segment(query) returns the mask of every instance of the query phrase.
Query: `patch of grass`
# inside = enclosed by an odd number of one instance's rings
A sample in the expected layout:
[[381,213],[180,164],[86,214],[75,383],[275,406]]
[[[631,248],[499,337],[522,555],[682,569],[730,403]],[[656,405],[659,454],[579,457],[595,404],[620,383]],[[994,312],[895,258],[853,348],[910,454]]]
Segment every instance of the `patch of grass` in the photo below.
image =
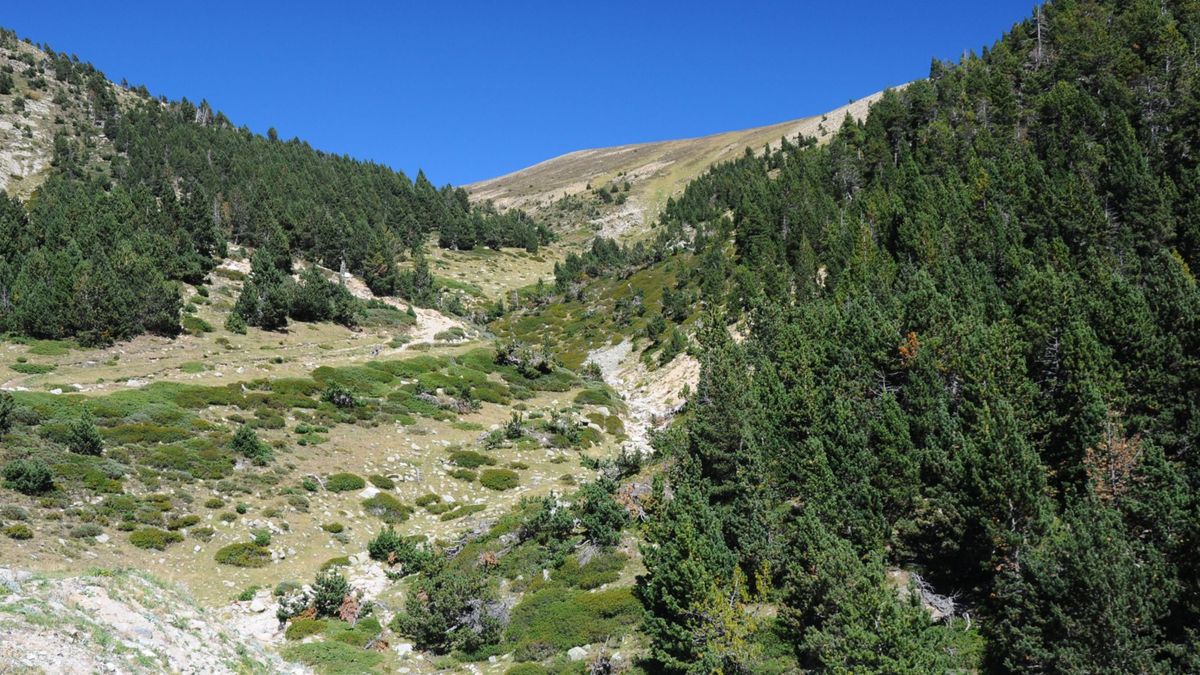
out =
[[500,491],[504,491],[517,487],[520,482],[519,474],[509,469],[485,469],[481,473],[479,478],[481,485],[489,489]]
[[196,361],[190,361],[183,363],[180,367],[181,371],[188,374],[197,374],[203,372],[208,369],[208,366],[202,362]]
[[252,568],[259,568],[264,567],[270,562],[270,553],[266,548],[251,542],[241,542],[228,545],[218,550],[214,556],[216,562],[237,567]]
[[343,524],[339,522],[333,522],[331,523],[326,523],[321,525],[321,528],[325,531],[332,534],[337,534],[342,532],[346,529]]
[[131,532],[129,539],[131,544],[139,548],[163,551],[171,544],[184,540],[181,534],[152,527],[143,527]]
[[346,472],[340,472],[328,476],[326,480],[326,489],[332,492],[344,492],[363,489],[366,485],[364,479],[354,474]]
[[59,356],[66,355],[72,349],[77,347],[76,343],[65,340],[36,340],[29,343],[28,354],[44,356]]
[[568,557],[561,567],[555,571],[553,577],[554,581],[570,586],[586,590],[594,589],[617,580],[628,559],[627,556],[617,551],[596,554],[585,566],[580,566],[578,558],[574,556]]
[[199,335],[205,333],[209,333],[213,332],[213,327],[206,321],[193,315],[185,315],[181,320],[181,325],[183,330],[193,335]]
[[4,527],[2,531],[5,536],[15,540],[27,540],[33,538],[33,531],[29,526],[23,523],[16,523]]
[[340,567],[348,567],[350,564],[350,560],[348,556],[337,556],[327,560],[320,566],[319,570],[323,572],[332,569]]
[[444,522],[453,520],[486,510],[487,506],[482,504],[463,504],[441,514],[439,519]]
[[366,511],[386,523],[392,524],[406,521],[414,511],[413,507],[402,503],[395,497],[387,493],[381,493],[363,501],[362,505]]
[[292,641],[299,640],[309,636],[318,634],[323,632],[327,626],[327,622],[320,619],[302,618],[291,621],[285,632],[285,638]]
[[453,452],[450,457],[450,461],[461,468],[473,469],[486,465],[490,466],[496,464],[496,460],[493,458],[475,451],[467,450]]
[[474,482],[477,477],[477,473],[472,470],[464,468],[458,468],[450,471],[449,475],[454,478],[468,482]]
[[382,490],[391,490],[395,488],[395,481],[385,476],[376,474],[368,477],[368,479],[372,485]]
[[302,663],[325,675],[357,675],[369,671],[379,665],[384,658],[379,653],[358,648],[336,641],[322,641],[288,646],[281,651],[285,659]]
[[22,363],[9,364],[10,369],[19,373],[27,375],[31,375],[46,374],[52,372],[56,369],[56,365],[44,364]]
[[537,656],[564,652],[574,646],[599,642],[612,635],[623,634],[640,620],[643,609],[627,587],[597,592],[576,591],[558,586],[551,586],[525,596],[513,611],[507,634],[508,640],[517,644],[517,655]]

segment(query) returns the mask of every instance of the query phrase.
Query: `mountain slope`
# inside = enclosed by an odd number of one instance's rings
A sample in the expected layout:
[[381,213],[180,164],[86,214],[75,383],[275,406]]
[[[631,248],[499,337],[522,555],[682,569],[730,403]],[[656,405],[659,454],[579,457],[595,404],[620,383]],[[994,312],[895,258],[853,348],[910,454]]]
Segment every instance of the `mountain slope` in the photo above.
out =
[[465,186],[474,200],[493,200],[500,208],[520,208],[536,212],[547,209],[564,198],[580,195],[594,187],[630,184],[625,204],[614,204],[591,219],[601,235],[610,237],[635,236],[653,221],[671,197],[679,194],[689,182],[717,163],[737,158],[748,148],[758,152],[765,146],[778,147],[781,138],[813,137],[821,141],[828,140],[840,127],[847,115],[860,120],[865,117],[870,106],[883,95],[879,92],[852,102],[822,115],[811,116],[771,125],[692,138],[575,151],[509,174]]

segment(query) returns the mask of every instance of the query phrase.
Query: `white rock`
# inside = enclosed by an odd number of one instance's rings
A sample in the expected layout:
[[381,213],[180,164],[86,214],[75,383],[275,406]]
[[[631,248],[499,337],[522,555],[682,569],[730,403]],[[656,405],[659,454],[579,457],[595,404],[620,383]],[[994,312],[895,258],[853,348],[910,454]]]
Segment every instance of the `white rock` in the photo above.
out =
[[251,601],[248,608],[250,612],[255,613],[263,613],[266,609],[266,604],[261,600],[257,598]]
[[110,539],[109,535],[102,533],[103,534],[96,535],[94,539],[98,543],[102,544],[107,543]]
[[571,661],[580,661],[587,657],[587,651],[585,648],[577,646],[570,649],[567,653]]
[[408,655],[412,653],[414,648],[413,644],[401,642],[396,644],[393,648],[397,654],[403,656]]

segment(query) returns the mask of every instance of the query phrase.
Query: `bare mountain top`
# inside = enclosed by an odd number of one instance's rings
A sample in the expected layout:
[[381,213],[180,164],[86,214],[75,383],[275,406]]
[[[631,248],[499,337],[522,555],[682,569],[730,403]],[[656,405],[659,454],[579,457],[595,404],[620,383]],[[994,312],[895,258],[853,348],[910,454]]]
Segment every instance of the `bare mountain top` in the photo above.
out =
[[777,146],[781,138],[815,137],[822,142],[836,132],[848,114],[857,119],[865,118],[869,106],[881,96],[881,91],[824,114],[761,127],[700,137],[577,151],[548,160],[522,170],[466,186],[474,200],[492,200],[501,208],[518,207],[534,211],[542,210],[566,198],[606,185],[630,186],[626,199],[590,219],[594,229],[608,236],[634,234],[658,214],[668,198],[681,192],[687,183],[716,163],[735,158],[749,148],[758,151],[765,145]]

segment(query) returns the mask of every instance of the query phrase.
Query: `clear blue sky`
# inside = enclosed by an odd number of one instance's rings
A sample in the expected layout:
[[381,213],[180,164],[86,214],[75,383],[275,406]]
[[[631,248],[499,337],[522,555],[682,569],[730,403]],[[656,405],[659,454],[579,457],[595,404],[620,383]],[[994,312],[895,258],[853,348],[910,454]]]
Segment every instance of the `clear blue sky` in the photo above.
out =
[[0,24],[93,63],[114,80],[146,85],[155,95],[206,99],[237,123],[262,133],[274,125],[285,139],[296,135],[324,150],[382,162],[412,174],[422,167],[435,183],[463,183],[496,176],[575,149],[691,136],[767,124],[818,113],[883,88],[927,75],[931,58],[956,59],[966,50],[979,50],[1031,12],[1036,0],[955,0],[826,2],[757,0],[581,3],[568,1],[340,2],[225,0],[96,2],[88,0],[5,3]]

